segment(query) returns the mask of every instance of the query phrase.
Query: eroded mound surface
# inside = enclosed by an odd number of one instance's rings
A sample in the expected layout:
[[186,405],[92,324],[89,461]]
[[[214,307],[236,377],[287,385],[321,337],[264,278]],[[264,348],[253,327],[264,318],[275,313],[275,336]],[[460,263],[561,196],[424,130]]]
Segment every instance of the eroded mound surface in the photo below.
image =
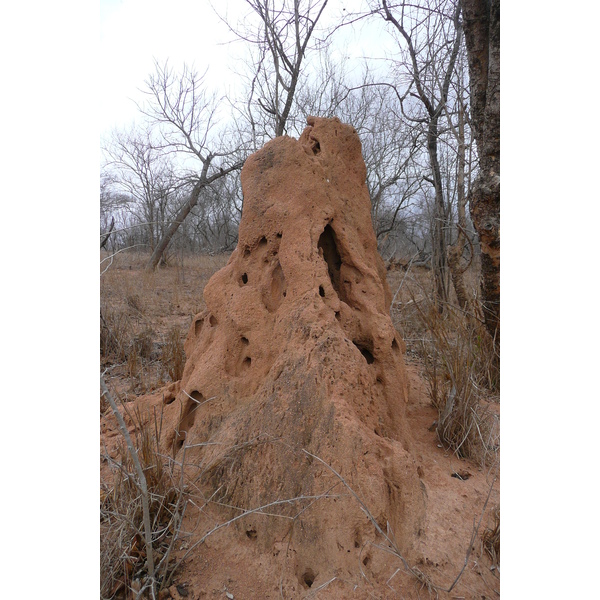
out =
[[139,399],[136,406],[144,413],[157,406],[162,412],[163,450],[180,463],[185,457],[186,475],[192,485],[219,506],[221,522],[262,506],[269,507],[234,521],[227,532],[265,557],[261,581],[273,574],[274,597],[293,598],[334,578],[355,577],[358,563],[376,570],[363,541],[373,539],[374,525],[362,508],[366,507],[381,529],[393,536],[404,557],[412,558],[424,519],[425,498],[406,420],[407,380],[403,356],[404,345],[389,319],[390,295],[384,264],[377,251],[359,138],[354,129],[338,120],[312,118],[299,140],[281,136],[247,159],[242,172],[244,203],[239,242],[227,265],[213,276],[204,290],[206,310],[194,318],[185,346],[187,361],[182,380],[160,394]]

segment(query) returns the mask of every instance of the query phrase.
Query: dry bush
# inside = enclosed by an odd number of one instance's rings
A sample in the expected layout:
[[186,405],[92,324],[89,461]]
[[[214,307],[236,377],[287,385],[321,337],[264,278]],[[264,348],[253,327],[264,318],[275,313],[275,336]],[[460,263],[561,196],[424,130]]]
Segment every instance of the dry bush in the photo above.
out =
[[[141,487],[132,458],[125,444],[121,444],[117,460],[106,457],[111,463],[113,474],[112,486],[102,481],[101,490],[101,598],[127,598],[128,590],[143,587],[148,574],[144,536],[142,496]],[[152,535],[153,559],[156,566],[155,579],[158,585],[170,575],[174,565],[169,559],[185,507],[184,492],[180,480],[165,464],[165,459],[160,453],[157,441],[160,437],[160,417],[144,420],[139,413],[134,416],[136,427],[134,445],[146,479]]]
[[494,566],[500,564],[500,508],[498,505],[492,513],[494,521],[493,527],[490,528],[486,528],[482,535],[483,547],[490,557]]
[[144,308],[142,300],[138,293],[128,293],[126,296],[126,301],[128,306],[141,314],[145,313],[144,312]]
[[[393,296],[391,314],[394,322],[407,344],[407,354],[415,356],[424,367],[424,374],[432,404],[438,409],[437,430],[439,441],[462,457],[468,457],[486,464],[496,459],[498,445],[498,419],[488,400],[495,400],[499,389],[499,360],[493,343],[482,322],[481,315],[459,309],[451,304],[444,304],[442,313],[433,300],[435,296],[431,273],[422,269],[409,269],[404,272],[388,273]],[[477,297],[478,281],[475,271],[470,271],[465,279],[471,290],[471,306],[479,306]]]
[[154,333],[152,329],[147,328],[135,336],[134,335],[129,347],[127,359],[129,372],[131,377],[135,377],[137,376],[143,360],[150,360],[152,355],[153,347],[153,341]]
[[161,361],[165,369],[172,381],[179,381],[182,377],[185,364],[185,356],[182,337],[179,327],[174,326],[168,332],[166,341],[162,347],[161,354]]
[[105,306],[101,311],[100,316],[100,349],[101,359],[119,362],[126,360],[131,343],[132,331],[132,325],[129,316],[125,313]]
[[146,327],[144,330],[134,337],[133,343],[133,347],[138,355],[143,359],[150,360],[152,356],[154,345],[153,341],[155,334],[152,328]]
[[498,448],[498,435],[497,418],[483,400],[494,393],[498,379],[497,364],[493,343],[487,334],[482,323],[475,317],[447,304],[442,314],[434,304],[422,302],[419,306],[419,317],[426,329],[428,335],[423,338],[422,346],[426,378],[432,403],[438,410],[437,433],[441,442],[456,452],[459,457],[468,457],[486,464],[494,459]]

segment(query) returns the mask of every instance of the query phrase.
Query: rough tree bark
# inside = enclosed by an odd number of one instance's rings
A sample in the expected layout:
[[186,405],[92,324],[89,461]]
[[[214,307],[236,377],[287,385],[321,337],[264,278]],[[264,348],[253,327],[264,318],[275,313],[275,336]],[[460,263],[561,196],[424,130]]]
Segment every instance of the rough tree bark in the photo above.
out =
[[487,329],[494,339],[498,350],[500,346],[500,0],[460,0],[463,14],[463,25],[469,65],[472,125],[479,156],[479,173],[471,189],[470,202],[471,217],[479,236],[482,254],[482,300],[484,316]]

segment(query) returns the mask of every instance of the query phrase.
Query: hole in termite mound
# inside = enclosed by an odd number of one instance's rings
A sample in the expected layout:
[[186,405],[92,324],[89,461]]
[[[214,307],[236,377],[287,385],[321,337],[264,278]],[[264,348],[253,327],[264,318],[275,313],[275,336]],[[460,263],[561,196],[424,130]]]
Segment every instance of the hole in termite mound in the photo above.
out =
[[376,361],[370,349],[363,344],[353,341],[354,345],[356,346],[363,356],[368,364],[372,364]]
[[369,364],[373,364],[375,360],[374,356],[371,353],[368,349],[364,348],[360,348],[361,353],[367,362]]
[[314,138],[311,136],[309,139],[310,148],[314,155],[316,155],[320,154],[321,150],[319,141]]
[[327,265],[328,273],[335,291],[340,295],[340,270],[342,263],[341,257],[337,246],[335,233],[331,225],[327,224],[318,241],[318,249],[322,251],[322,256]]
[[271,284],[265,289],[263,289],[262,297],[263,303],[269,312],[276,312],[286,295],[286,281],[283,270],[278,260],[271,271]]
[[163,396],[163,404],[166,405],[172,404],[176,397],[176,395],[171,393],[168,393]]
[[319,287],[319,294],[321,297],[325,297],[325,291],[323,286],[321,284]]
[[253,540],[257,538],[257,532],[255,528],[251,528],[247,530],[246,529],[246,534],[249,539],[253,539]]
[[187,400],[182,411],[180,420],[175,432],[173,443],[174,456],[182,448],[187,437],[188,430],[194,425],[196,414],[196,409],[205,401],[203,396],[198,390],[194,390],[188,395],[186,394]]
[[308,568],[303,574],[301,578],[301,584],[307,588],[313,587],[312,586],[315,580],[316,576],[312,569]]
[[243,273],[240,278],[240,285],[244,285],[248,283],[248,277],[247,273]]
[[195,390],[190,393],[190,395],[191,399],[195,402],[194,403],[191,407],[190,412],[196,409],[199,404],[201,404],[204,400],[203,396],[199,391]]
[[200,318],[195,321],[194,328],[194,334],[197,338],[199,336],[202,330],[204,319]]

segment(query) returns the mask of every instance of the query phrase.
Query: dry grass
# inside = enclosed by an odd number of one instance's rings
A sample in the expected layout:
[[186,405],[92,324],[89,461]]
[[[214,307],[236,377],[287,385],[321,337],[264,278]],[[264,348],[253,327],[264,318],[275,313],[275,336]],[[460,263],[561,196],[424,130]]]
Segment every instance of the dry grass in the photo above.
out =
[[161,354],[161,361],[168,375],[172,381],[177,381],[182,378],[185,362],[185,355],[183,345],[183,335],[178,327],[176,326],[170,329],[165,342],[162,347]]
[[[226,264],[229,255],[209,256],[183,256],[169,266],[150,274],[144,271],[149,255],[144,253],[130,251],[121,253],[102,263],[101,292],[100,352],[102,366],[108,373],[119,391],[136,395],[151,392],[170,380],[176,381],[181,378],[185,361],[183,343],[193,317],[204,308],[202,294],[205,285],[214,272]],[[102,261],[108,256],[103,253]]]
[[482,537],[483,547],[490,557],[493,565],[500,565],[500,507],[496,506],[492,514],[494,522],[492,527],[489,527],[484,530]]
[[[390,283],[395,299],[392,308],[392,318],[407,344],[407,353],[421,364],[433,406],[438,410],[437,433],[441,442],[461,457],[467,457],[484,464],[490,464],[497,459],[499,444],[499,433],[497,409],[497,395],[499,387],[499,362],[492,340],[487,333],[479,315],[463,311],[453,304],[446,304],[441,314],[435,304],[431,273],[423,269],[390,274]],[[477,287],[476,270],[471,270],[465,279],[470,284],[473,305],[477,306]]]
[[115,310],[107,306],[101,308],[100,321],[100,352],[102,360],[112,360],[117,362],[126,360],[131,339],[131,335],[132,329],[130,319],[126,312]]
[[429,335],[423,342],[424,373],[433,405],[438,409],[437,433],[441,442],[456,452],[458,456],[474,459],[484,464],[495,460],[498,444],[498,432],[496,415],[484,400],[496,378],[493,368],[494,360],[492,343],[483,330],[483,326],[473,319],[450,306],[441,315],[433,305],[429,304],[420,308],[419,316],[427,329]]
[[[127,597],[130,592],[139,590],[147,584],[148,571],[146,546],[144,540],[142,489],[131,456],[124,443],[119,448],[118,457],[112,460],[107,454],[103,456],[109,463],[113,473],[112,486],[103,481],[101,488],[101,598]],[[157,566],[155,579],[159,586],[169,575],[174,566],[169,557],[178,533],[185,493],[178,477],[165,464],[165,460],[159,450],[158,441],[160,437],[160,418],[144,419],[137,413],[132,417],[136,426],[134,444],[146,481],[152,534],[153,560]]]

